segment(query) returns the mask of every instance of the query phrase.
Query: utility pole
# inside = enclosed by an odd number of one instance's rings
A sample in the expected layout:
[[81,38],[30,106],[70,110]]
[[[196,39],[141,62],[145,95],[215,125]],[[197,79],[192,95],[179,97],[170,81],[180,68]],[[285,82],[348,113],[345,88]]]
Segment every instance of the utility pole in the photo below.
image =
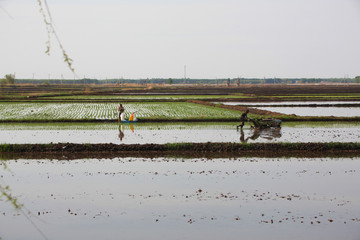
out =
[[186,65],[184,65],[184,84],[186,84]]

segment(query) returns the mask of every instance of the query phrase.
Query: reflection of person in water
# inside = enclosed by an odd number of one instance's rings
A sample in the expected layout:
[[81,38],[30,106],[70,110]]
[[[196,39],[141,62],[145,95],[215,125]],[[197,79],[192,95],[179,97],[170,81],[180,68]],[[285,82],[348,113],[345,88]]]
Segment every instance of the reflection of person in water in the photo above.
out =
[[254,127],[252,136],[249,136],[247,139],[247,140],[250,139],[255,141],[257,139],[261,136],[262,130],[255,128]]
[[254,128],[250,131],[252,131],[252,135],[246,138],[242,129],[240,131],[240,141],[243,143],[245,143],[250,139],[254,141],[261,137],[268,140],[272,140],[276,138],[280,138],[282,136],[281,133],[281,129],[279,128],[272,128],[262,129]]
[[240,132],[240,139],[241,143],[247,142],[247,139],[245,142],[245,137],[243,129],[241,127]]
[[119,127],[119,132],[118,136],[120,140],[121,142],[124,137],[124,131],[122,123]]

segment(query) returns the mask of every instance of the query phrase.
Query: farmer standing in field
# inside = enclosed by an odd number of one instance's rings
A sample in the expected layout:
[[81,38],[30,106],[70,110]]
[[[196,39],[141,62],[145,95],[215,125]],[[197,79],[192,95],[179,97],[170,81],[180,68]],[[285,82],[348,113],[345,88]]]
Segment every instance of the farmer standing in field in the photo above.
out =
[[247,116],[247,115],[249,112],[248,108],[241,116],[240,118],[241,124],[236,127],[238,128],[240,127],[242,129],[244,125],[245,121],[249,121],[248,117]]
[[119,117],[119,121],[122,120],[124,120],[124,113],[125,109],[122,105],[121,103],[119,107],[118,106]]

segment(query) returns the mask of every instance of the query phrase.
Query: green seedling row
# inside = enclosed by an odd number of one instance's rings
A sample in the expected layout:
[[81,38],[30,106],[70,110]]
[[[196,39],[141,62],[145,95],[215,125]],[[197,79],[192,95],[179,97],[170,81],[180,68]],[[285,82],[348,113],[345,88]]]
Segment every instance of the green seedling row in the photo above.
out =
[[[57,120],[113,120],[117,119],[118,115],[117,109],[118,103],[37,103],[0,103],[0,121],[34,121],[39,120],[43,121],[50,120],[50,121]],[[125,104],[125,116],[128,118],[133,111],[138,119],[144,119],[220,119],[232,119],[237,118],[241,115],[239,111],[232,110],[200,105],[192,103],[182,102],[135,102]]]

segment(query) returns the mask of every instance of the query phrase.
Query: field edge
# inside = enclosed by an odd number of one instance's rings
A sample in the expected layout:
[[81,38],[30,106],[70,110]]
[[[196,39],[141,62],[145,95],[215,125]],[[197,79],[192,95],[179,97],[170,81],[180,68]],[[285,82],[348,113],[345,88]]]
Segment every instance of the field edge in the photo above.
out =
[[157,144],[76,144],[72,143],[40,144],[0,144],[0,159],[5,160],[16,156],[20,158],[32,158],[37,159],[41,156],[51,159],[57,158],[64,159],[72,159],[76,156],[87,158],[109,158],[129,156],[152,157],[167,156],[190,157],[188,156],[199,157],[239,157],[250,156],[257,157],[261,156],[266,157],[338,157],[343,156],[360,157],[360,143],[343,143],[339,142],[321,143],[253,143],[249,144],[235,143],[208,143],[179,143]]

